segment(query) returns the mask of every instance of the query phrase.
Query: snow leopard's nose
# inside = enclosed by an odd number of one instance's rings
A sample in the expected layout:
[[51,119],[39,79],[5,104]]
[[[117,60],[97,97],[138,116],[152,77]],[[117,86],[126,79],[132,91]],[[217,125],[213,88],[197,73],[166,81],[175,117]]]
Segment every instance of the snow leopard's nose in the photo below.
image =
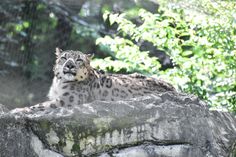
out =
[[66,66],[68,69],[72,69],[75,68],[75,65],[73,61],[70,60],[66,62],[68,63],[65,64],[65,68]]

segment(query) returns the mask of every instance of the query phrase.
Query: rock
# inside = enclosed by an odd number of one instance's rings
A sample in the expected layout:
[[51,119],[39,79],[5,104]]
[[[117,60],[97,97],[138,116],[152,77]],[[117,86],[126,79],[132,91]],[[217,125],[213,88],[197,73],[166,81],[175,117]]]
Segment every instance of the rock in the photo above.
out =
[[34,157],[46,157],[78,156],[123,157],[224,157],[236,155],[236,118],[227,112],[209,111],[207,105],[195,97],[183,94],[169,93],[158,94],[137,98],[131,100],[112,102],[96,101],[91,103],[65,109],[59,108],[52,110],[40,111],[32,113],[18,113],[8,112],[0,116],[0,148],[1,156],[8,157],[23,157],[27,156]]

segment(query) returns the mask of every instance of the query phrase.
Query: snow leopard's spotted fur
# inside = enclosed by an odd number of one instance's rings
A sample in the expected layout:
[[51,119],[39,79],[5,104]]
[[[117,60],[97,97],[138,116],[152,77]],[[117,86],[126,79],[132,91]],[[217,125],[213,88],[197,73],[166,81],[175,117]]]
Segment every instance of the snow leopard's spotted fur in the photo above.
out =
[[[142,75],[137,73],[128,75],[112,74],[107,74],[95,69],[90,66],[90,56],[82,53],[78,51],[62,51],[57,48],[56,51],[57,58],[56,63],[54,69],[54,78],[48,96],[51,101],[56,103],[45,103],[48,107],[52,108],[63,107],[68,107],[85,103],[91,102],[95,100],[102,100],[111,101],[122,100],[146,95],[147,94],[154,94],[169,91],[175,91],[174,87],[166,82]],[[30,108],[34,110],[38,109],[41,110],[45,110],[45,105],[39,103],[36,108],[36,105]]]
[[171,85],[163,81],[141,75],[141,74],[122,75],[114,74],[106,74],[102,73],[95,69],[90,66],[90,58],[89,56],[78,51],[62,51],[58,49],[56,51],[57,57],[56,64],[54,70],[55,76],[48,96],[50,100],[58,99],[62,106],[66,106],[79,105],[79,104],[91,102],[95,100],[102,100],[113,101],[120,100],[142,96],[146,94],[163,92],[176,90]]

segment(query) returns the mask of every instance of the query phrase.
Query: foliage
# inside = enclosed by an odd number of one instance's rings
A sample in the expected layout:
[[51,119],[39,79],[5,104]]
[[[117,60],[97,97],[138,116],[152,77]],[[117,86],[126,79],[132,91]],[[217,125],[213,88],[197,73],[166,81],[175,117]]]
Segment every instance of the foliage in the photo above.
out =
[[[183,10],[175,10],[175,12],[171,10],[165,9],[153,14],[141,9],[137,17],[141,24],[136,24],[126,17],[126,13],[118,14],[114,14],[107,12],[104,15],[104,19],[109,21],[111,25],[118,25],[118,33],[114,36],[106,36],[97,40],[97,42],[100,46],[109,48],[110,57],[105,58],[105,62],[99,59],[93,60],[93,65],[109,71],[120,72],[139,72],[153,75],[154,77],[159,76],[169,81],[182,91],[195,94],[208,102],[211,107],[224,108],[226,107],[230,110],[236,112],[236,57],[236,25],[234,20],[230,20],[225,23],[215,20],[214,22],[206,17],[203,22],[196,21],[184,15]],[[149,57],[148,52],[144,52],[140,50],[139,46],[142,41],[147,41],[152,43],[157,49],[165,51],[171,58],[174,63],[174,68],[161,71],[159,61],[153,57]]]
[[[42,71],[46,70],[47,65],[43,62],[44,58],[40,58],[45,50],[43,50],[46,46],[43,47],[42,45],[50,40],[51,35],[54,31],[57,24],[57,20],[55,16],[52,16],[53,14],[47,11],[47,6],[39,1],[32,1],[28,0],[21,3],[12,1],[3,1],[0,7],[3,15],[1,26],[0,26],[4,32],[1,36],[0,40],[5,39],[4,41],[0,43],[1,48],[0,52],[0,58],[4,58],[5,62],[14,63],[13,65],[21,67],[23,71],[28,78],[43,78]],[[37,54],[38,50],[41,54]],[[39,46],[41,50],[38,49]],[[34,12],[34,14],[31,13]]]

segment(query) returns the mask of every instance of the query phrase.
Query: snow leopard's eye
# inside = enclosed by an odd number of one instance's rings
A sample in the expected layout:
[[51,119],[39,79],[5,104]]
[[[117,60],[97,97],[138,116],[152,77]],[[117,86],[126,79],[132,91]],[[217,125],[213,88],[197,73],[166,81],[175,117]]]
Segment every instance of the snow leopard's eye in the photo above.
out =
[[67,60],[66,56],[62,56],[60,59],[64,61],[65,60]]

